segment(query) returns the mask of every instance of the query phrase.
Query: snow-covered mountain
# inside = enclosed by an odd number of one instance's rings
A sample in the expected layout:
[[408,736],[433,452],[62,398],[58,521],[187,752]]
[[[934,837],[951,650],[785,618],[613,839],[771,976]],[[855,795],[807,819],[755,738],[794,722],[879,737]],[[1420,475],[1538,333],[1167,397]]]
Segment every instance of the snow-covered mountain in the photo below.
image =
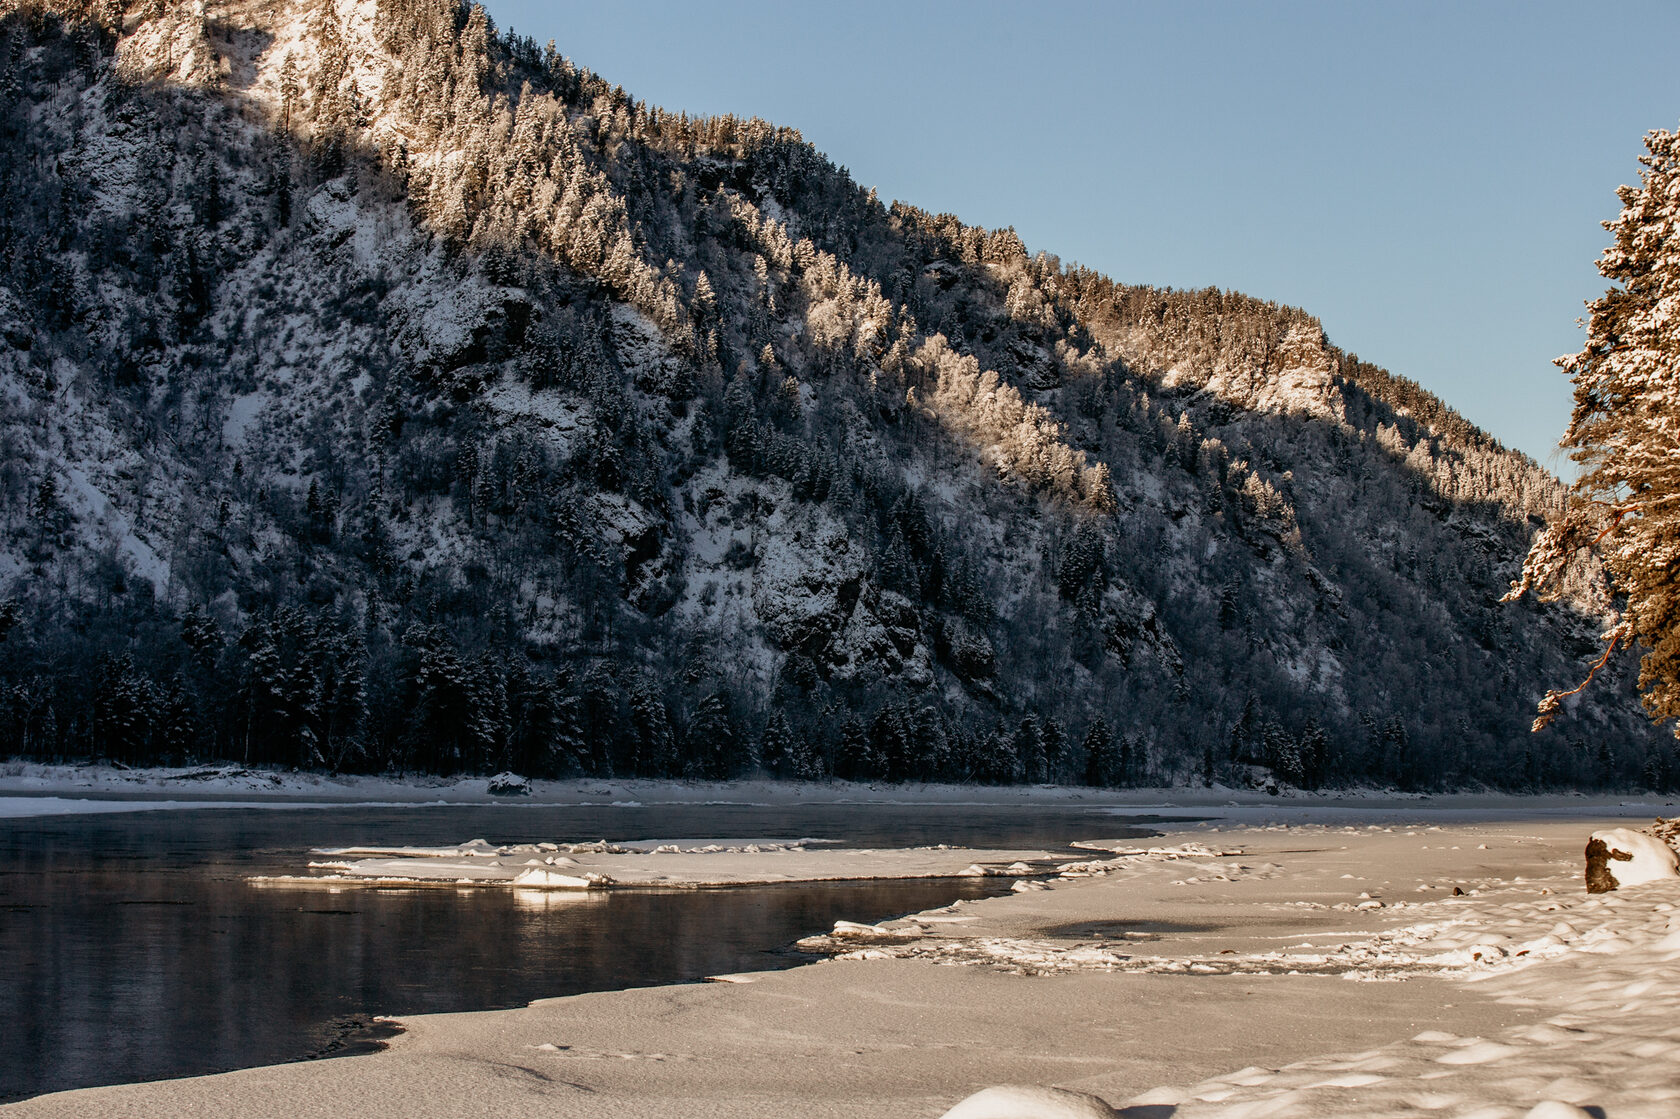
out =
[[1680,773],[1624,677],[1596,687],[1549,731],[1527,733],[1535,699],[1584,670],[1611,605],[1588,565],[1565,606],[1498,605],[1538,522],[1562,500],[1557,481],[1408,382],[1337,350],[1307,313],[1230,293],[1125,287],[993,232],[875,198],[785,127],[656,109],[452,0],[5,3],[0,8],[0,742],[18,753],[146,759],[222,756],[309,766],[724,775],[765,768],[784,775],[1127,782],[1277,774],[1294,783],[1670,784]]

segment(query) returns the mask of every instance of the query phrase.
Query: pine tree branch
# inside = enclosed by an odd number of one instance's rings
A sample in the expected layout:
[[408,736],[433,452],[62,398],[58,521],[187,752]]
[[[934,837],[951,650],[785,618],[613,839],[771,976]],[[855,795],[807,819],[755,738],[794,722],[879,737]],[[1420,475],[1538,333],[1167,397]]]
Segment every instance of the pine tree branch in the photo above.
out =
[[1562,700],[1585,690],[1609,661],[1618,644],[1628,636],[1628,623],[1622,622],[1603,635],[1608,644],[1604,653],[1589,671],[1585,679],[1574,688],[1566,691],[1549,690],[1538,706],[1538,714],[1531,727],[1531,732],[1537,733],[1548,725],[1560,710]]

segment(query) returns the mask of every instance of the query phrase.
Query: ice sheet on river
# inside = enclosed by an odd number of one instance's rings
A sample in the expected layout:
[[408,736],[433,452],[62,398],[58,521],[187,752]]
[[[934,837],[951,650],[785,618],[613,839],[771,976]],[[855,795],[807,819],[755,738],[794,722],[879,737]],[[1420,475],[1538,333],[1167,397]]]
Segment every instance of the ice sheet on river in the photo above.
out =
[[480,839],[449,847],[356,847],[317,849],[305,875],[253,878],[255,884],[271,886],[498,886],[545,889],[583,889],[617,887],[686,888],[831,881],[1000,876],[1034,876],[1053,873],[1073,858],[1040,850],[1014,849],[973,849],[948,846],[890,849],[848,849],[817,839],[664,839],[570,844],[547,843],[496,845]]

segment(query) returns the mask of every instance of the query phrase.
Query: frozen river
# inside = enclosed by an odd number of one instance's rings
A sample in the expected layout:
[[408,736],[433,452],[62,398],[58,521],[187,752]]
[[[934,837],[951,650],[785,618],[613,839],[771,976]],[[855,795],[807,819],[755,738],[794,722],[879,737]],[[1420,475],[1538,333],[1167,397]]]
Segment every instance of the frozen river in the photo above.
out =
[[1144,835],[1103,812],[1073,808],[887,805],[568,807],[510,805],[272,810],[218,808],[0,819],[0,1020],[7,1023],[0,1051],[0,1101],[78,1086],[174,1077],[349,1051],[369,1043],[373,1016],[503,1008],[550,996],[695,980],[717,974],[789,966],[802,960],[786,946],[841,919],[871,921],[1007,890],[1009,879],[829,883],[708,890],[638,890],[553,893],[477,889],[326,890],[252,887],[251,876],[297,873],[313,848],[352,845],[443,845],[481,836],[495,843],[735,837],[817,837],[852,846],[1056,847],[1086,835]]

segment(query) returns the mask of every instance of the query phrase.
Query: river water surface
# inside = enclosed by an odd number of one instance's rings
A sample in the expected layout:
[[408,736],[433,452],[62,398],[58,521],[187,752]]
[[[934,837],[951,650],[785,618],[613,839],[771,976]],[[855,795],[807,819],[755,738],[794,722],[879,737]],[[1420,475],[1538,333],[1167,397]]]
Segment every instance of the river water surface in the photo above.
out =
[[628,890],[549,894],[496,889],[291,889],[250,885],[252,875],[302,873],[314,846],[445,845],[482,837],[493,842],[814,837],[857,847],[955,845],[1057,849],[1073,839],[1148,835],[1147,821],[1059,807],[967,807],[895,805],[564,807],[509,805],[268,810],[220,808],[0,820],[0,1101],[75,1087],[197,1074],[366,1049],[374,1016],[516,1007],[542,997],[702,979],[714,974],[792,966],[804,960],[787,946],[840,920],[873,921],[1006,890],[1010,879],[911,880],[698,890]]

